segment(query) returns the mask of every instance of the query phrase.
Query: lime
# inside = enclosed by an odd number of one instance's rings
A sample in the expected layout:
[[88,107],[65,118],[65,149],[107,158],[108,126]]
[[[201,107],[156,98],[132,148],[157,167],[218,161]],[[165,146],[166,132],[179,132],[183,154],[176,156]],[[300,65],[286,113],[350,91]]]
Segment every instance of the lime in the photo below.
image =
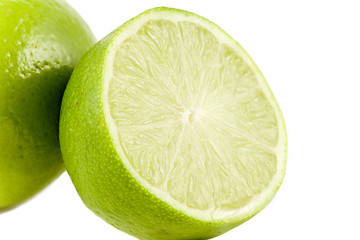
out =
[[281,184],[285,171],[287,139],[283,117],[273,96],[261,73],[240,45],[213,23],[192,13],[168,8],[156,8],[147,11],[124,24],[95,45],[78,64],[65,91],[60,116],[60,143],[66,168],[80,196],[88,208],[113,226],[141,239],[207,239],[221,234],[237,226],[255,215],[270,201]]
[[25,200],[37,193],[56,178],[64,171],[58,137],[58,121],[62,94],[73,70],[80,58],[93,44],[95,40],[93,35],[85,22],[68,4],[60,0],[0,0],[0,7],[0,209],[8,208]]

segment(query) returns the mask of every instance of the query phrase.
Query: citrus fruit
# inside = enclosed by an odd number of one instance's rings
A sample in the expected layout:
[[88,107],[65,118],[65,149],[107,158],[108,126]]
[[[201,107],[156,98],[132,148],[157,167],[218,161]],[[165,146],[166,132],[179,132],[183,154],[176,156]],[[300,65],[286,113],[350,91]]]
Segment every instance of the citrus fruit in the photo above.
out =
[[95,40],[88,26],[78,14],[68,4],[60,0],[0,0],[0,209],[8,208],[22,202],[41,190],[64,171],[58,137],[58,126],[61,100],[64,89],[76,64],[80,58],[93,44]]
[[66,168],[82,200],[93,212],[115,227],[141,239],[165,240],[176,239],[207,239],[221,234],[237,226],[255,215],[270,201],[281,184],[285,171],[287,139],[283,117],[269,88],[258,68],[240,45],[213,23],[192,13],[180,10],[165,8],[156,8],[147,11],[127,22],[92,47],[77,65],[65,91],[60,116],[60,143]]

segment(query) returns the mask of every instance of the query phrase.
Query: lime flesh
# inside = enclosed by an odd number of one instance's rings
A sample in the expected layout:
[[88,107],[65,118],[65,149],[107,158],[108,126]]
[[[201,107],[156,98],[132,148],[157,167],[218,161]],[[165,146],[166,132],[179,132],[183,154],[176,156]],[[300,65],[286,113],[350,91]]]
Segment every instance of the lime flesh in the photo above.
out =
[[129,38],[122,42],[116,50],[113,67],[113,76],[110,82],[108,98],[112,117],[118,132],[119,142],[125,155],[131,166],[156,192],[164,194],[190,209],[202,210],[201,215],[211,218],[217,219],[234,214],[245,206],[268,187],[277,170],[278,157],[279,125],[275,110],[266,96],[258,80],[261,76],[256,69],[252,69],[239,52],[220,40],[210,31],[200,24],[183,20],[174,21],[161,19],[147,21]]
[[60,142],[66,168],[82,200],[92,211],[117,228],[142,239],[205,239],[217,236],[246,221],[262,209],[272,198],[281,184],[285,171],[286,149],[286,134],[283,118],[275,100],[262,75],[246,52],[230,37],[214,24],[194,14],[179,10],[164,8],[156,8],[145,12],[123,25],[94,46],[80,62],[73,74],[65,92],[60,119]]

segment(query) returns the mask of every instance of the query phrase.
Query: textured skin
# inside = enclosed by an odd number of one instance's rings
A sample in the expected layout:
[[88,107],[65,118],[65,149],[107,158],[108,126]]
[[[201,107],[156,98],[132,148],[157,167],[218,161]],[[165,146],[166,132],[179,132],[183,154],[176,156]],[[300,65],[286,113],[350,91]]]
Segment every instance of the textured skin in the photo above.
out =
[[[140,239],[151,240],[166,240],[185,239],[200,240],[215,237],[243,223],[256,214],[234,220],[204,221],[185,215],[152,194],[133,178],[120,158],[115,146],[112,134],[107,121],[109,111],[106,100],[107,91],[106,86],[106,65],[116,37],[126,32],[126,27],[132,24],[136,24],[136,20],[140,15],[122,26],[107,36],[88,51],[76,67],[66,88],[63,99],[60,116],[60,144],[65,166],[79,195],[88,208],[111,225]],[[190,14],[195,17],[196,15],[179,10],[163,8],[156,8],[143,13],[142,15],[157,11],[175,12],[182,14]]]
[[58,139],[58,120],[62,95],[68,80],[76,64],[80,58],[95,42],[95,38],[86,24],[81,18],[68,4],[60,0],[0,0],[0,209],[4,209],[20,203],[38,192],[54,180],[64,171]]

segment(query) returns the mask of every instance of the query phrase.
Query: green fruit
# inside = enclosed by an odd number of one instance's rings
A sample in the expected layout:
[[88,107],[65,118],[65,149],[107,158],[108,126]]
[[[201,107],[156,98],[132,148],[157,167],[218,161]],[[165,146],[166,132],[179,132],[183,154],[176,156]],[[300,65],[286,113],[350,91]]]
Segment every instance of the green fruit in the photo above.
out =
[[95,38],[86,23],[68,4],[61,0],[0,0],[0,209],[8,208],[22,202],[35,194],[45,187],[55,179],[64,171],[58,138],[58,121],[62,94],[74,68],[80,58],[95,42]]
[[213,23],[192,13],[169,8],[156,8],[145,12],[124,24],[95,45],[78,64],[65,91],[60,116],[60,143],[66,168],[80,196],[88,208],[113,226],[141,239],[163,240],[180,239],[206,239],[217,236],[241,224],[259,212],[272,198],[281,184],[285,171],[287,141],[284,121],[277,104],[261,73],[246,52],[236,42]]

